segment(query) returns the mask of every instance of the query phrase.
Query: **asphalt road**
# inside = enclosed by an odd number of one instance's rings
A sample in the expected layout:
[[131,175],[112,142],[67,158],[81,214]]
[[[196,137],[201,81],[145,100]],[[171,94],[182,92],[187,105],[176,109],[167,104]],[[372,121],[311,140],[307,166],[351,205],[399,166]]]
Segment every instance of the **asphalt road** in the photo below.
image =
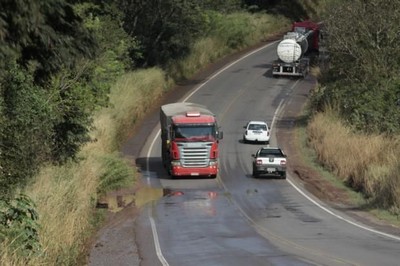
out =
[[[315,82],[310,76],[305,79],[271,78],[270,65],[275,58],[276,44],[271,44],[244,56],[241,60],[225,66],[191,90],[181,92],[181,98],[170,101],[185,101],[203,104],[216,113],[225,138],[221,141],[220,162],[220,175],[215,179],[170,179],[162,167],[158,124],[148,135],[136,159],[141,168],[144,183],[151,188],[163,190],[165,196],[145,206],[135,221],[134,229],[137,247],[142,266],[165,265],[317,265],[400,265],[400,236],[384,233],[362,224],[343,213],[331,208],[308,193],[295,178],[289,174],[287,180],[264,178],[254,179],[251,175],[251,155],[260,145],[242,143],[243,127],[248,120],[266,120],[272,127],[271,145],[284,146],[288,143],[278,143],[277,135],[294,126],[295,115]],[[153,127],[157,116],[153,117],[142,127]],[[129,156],[129,146],[135,145],[138,140],[131,140],[126,147],[125,153]]]

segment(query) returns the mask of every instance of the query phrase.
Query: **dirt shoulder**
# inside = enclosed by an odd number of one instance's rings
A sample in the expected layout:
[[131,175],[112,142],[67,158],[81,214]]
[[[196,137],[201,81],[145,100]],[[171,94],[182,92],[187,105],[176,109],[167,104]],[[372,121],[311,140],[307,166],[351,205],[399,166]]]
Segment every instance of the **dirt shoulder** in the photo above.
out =
[[288,163],[289,176],[298,178],[302,185],[311,193],[318,198],[332,204],[349,205],[347,192],[335,186],[328,181],[322,178],[321,174],[314,168],[305,161],[303,152],[301,148],[304,141],[299,134],[299,127],[304,127],[306,123],[306,118],[302,114],[308,100],[310,92],[317,84],[315,77],[309,76],[304,80],[305,84],[301,84],[292,92],[291,99],[284,108],[283,112],[278,120],[276,130],[276,136],[279,144],[289,156]]
[[376,230],[391,234],[400,236],[400,227],[377,217],[371,213],[367,207],[358,205],[351,200],[350,189],[340,187],[324,177],[320,170],[305,160],[306,153],[304,149],[305,137],[301,136],[299,127],[306,127],[306,117],[303,116],[303,110],[307,103],[310,92],[317,83],[316,77],[308,76],[305,81],[305,86],[300,85],[293,93],[289,102],[286,106],[277,124],[277,131],[276,133],[278,142],[288,155],[288,167],[289,175],[299,184],[310,193],[333,208],[346,214],[355,220]]

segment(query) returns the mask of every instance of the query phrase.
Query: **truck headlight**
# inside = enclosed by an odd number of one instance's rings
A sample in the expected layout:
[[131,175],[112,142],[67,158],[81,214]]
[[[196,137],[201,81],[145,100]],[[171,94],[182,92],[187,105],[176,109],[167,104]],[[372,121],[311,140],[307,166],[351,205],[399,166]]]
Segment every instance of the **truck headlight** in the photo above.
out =
[[209,162],[209,166],[216,166],[218,162],[216,161],[218,160],[210,160]]
[[171,161],[171,165],[174,166],[181,166],[181,162],[176,160],[175,161]]

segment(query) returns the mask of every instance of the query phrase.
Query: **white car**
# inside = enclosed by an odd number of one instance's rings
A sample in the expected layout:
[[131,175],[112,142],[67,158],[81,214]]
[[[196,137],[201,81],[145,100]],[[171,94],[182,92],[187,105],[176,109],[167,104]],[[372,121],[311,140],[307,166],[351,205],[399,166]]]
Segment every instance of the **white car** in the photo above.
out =
[[270,130],[267,123],[263,121],[251,121],[247,123],[247,125],[243,127],[246,129],[244,134],[243,137],[243,141],[244,143],[249,142],[260,142],[267,143],[268,145],[270,138]]

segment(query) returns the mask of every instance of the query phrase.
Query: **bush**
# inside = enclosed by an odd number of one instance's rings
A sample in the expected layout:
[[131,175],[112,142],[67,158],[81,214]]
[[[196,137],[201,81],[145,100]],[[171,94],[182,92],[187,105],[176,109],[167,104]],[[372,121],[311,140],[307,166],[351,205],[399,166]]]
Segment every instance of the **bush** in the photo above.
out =
[[9,67],[4,74],[4,79],[0,81],[1,96],[0,113],[1,120],[0,127],[0,141],[1,145],[0,154],[0,198],[12,196],[14,189],[20,186],[24,186],[28,181],[37,171],[42,164],[50,159],[53,142],[53,126],[56,120],[57,115],[47,92],[34,84],[32,75],[11,61]]
[[116,190],[133,184],[135,180],[135,168],[126,160],[122,158],[119,153],[104,155],[101,159],[103,167],[102,173],[100,177],[98,188],[98,194],[103,195],[110,191]]
[[19,257],[31,256],[40,253],[41,249],[38,232],[39,226],[38,219],[38,215],[35,209],[35,205],[31,199],[25,195],[20,195],[11,200],[0,200],[0,243],[8,243],[7,251],[13,253],[18,254]]

